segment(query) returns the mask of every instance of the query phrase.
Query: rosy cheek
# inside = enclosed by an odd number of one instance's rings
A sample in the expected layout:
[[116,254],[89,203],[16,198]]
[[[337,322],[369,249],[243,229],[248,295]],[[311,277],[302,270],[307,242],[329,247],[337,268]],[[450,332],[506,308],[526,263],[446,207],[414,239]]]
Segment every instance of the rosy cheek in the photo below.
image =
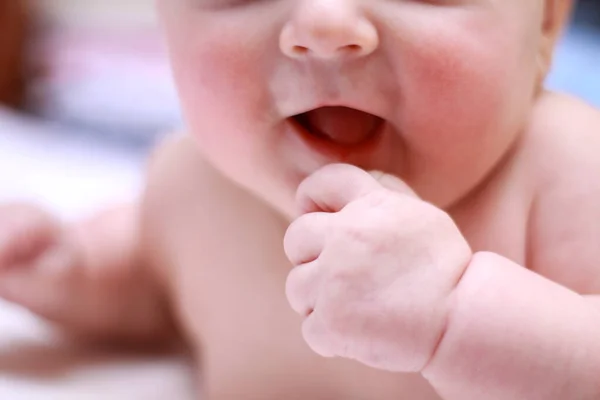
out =
[[413,127],[412,132],[429,142],[435,142],[442,146],[456,142],[457,136],[468,137],[472,135],[479,135],[489,127],[488,125],[501,114],[510,85],[507,70],[498,55],[488,49],[483,48],[474,40],[458,37],[443,39],[443,36],[437,35],[421,39],[418,47],[411,48],[405,64],[406,74],[404,100],[406,122]]
[[231,98],[231,88],[236,86],[236,74],[239,69],[237,63],[227,62],[231,57],[227,49],[212,43],[201,42],[181,49],[175,62],[177,71],[176,72],[180,88],[186,98],[193,98],[197,102],[201,102],[204,106],[209,107],[220,104],[225,100]]
[[243,132],[239,127],[244,125],[251,126],[254,104],[251,99],[256,97],[256,89],[253,85],[253,67],[250,62],[250,57],[236,45],[221,41],[214,40],[197,42],[181,48],[174,58],[175,72],[180,92],[181,99],[188,121],[192,124],[195,134],[201,136],[203,141],[219,142],[224,140],[237,141],[243,138]]

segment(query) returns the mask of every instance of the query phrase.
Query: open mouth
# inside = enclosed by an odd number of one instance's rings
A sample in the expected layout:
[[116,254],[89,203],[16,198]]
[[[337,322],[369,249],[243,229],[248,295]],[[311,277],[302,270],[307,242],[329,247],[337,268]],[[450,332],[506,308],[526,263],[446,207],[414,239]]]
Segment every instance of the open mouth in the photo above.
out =
[[369,113],[347,107],[337,106],[329,106],[316,109],[291,117],[306,133],[310,135],[343,147],[353,147],[362,145],[377,137],[383,126],[385,121],[381,118]]

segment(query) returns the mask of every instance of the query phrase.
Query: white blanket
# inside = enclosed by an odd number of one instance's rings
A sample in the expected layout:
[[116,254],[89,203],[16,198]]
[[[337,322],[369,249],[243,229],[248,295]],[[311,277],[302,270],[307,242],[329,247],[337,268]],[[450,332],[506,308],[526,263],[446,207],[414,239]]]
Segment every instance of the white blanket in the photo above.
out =
[[[191,400],[195,391],[190,365],[184,358],[171,355],[152,355],[116,354],[79,347],[62,341],[44,324],[22,309],[0,301],[0,399],[15,400],[154,400]],[[11,200],[29,200],[38,202],[68,218],[77,217],[107,203],[135,198],[140,190],[145,152],[141,150],[111,148],[79,135],[21,117],[0,108],[0,202]]]

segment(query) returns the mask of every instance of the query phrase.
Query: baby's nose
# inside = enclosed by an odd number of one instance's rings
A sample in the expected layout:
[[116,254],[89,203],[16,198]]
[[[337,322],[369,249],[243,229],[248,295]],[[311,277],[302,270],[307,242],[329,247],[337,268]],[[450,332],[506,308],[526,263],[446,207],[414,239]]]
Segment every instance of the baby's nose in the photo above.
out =
[[280,37],[280,46],[283,53],[290,57],[298,59],[308,57],[328,59],[350,57],[360,57],[368,55],[375,51],[379,44],[379,37],[376,28],[363,12],[355,0],[297,0],[297,6],[292,16],[283,28]]

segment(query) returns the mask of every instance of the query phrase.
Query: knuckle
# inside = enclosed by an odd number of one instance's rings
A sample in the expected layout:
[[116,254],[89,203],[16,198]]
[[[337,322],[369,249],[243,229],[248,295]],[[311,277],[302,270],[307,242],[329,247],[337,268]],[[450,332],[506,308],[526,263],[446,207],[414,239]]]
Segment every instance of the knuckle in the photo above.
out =
[[298,265],[306,263],[312,260],[318,248],[323,245],[324,237],[327,229],[327,223],[324,222],[321,215],[313,214],[307,214],[297,219],[290,224],[285,233],[283,241],[284,252],[293,265]]
[[337,241],[341,242],[350,243],[356,251],[361,250],[378,253],[393,249],[401,238],[403,234],[404,218],[399,214],[397,209],[389,207],[385,203],[381,203],[375,206],[371,206],[345,218],[338,233]]
[[284,235],[283,241],[285,253],[289,256],[289,254],[293,249],[299,239],[301,233],[301,229],[299,225],[299,220],[294,220],[288,227]]
[[295,268],[289,273],[285,283],[285,292],[287,300],[291,307],[295,312],[304,316],[308,316],[312,311],[313,302],[312,298],[314,294],[314,283],[308,281],[305,277],[304,271],[302,271],[303,266]]
[[297,218],[288,225],[285,236],[291,237],[287,240],[293,240],[291,239],[299,240],[303,237],[309,232],[309,228],[313,223],[314,214],[305,214]]
[[296,248],[306,235],[307,233],[307,220],[306,216],[302,216],[291,223],[288,227],[285,233],[283,241],[284,241],[284,250],[288,256],[295,251]]

